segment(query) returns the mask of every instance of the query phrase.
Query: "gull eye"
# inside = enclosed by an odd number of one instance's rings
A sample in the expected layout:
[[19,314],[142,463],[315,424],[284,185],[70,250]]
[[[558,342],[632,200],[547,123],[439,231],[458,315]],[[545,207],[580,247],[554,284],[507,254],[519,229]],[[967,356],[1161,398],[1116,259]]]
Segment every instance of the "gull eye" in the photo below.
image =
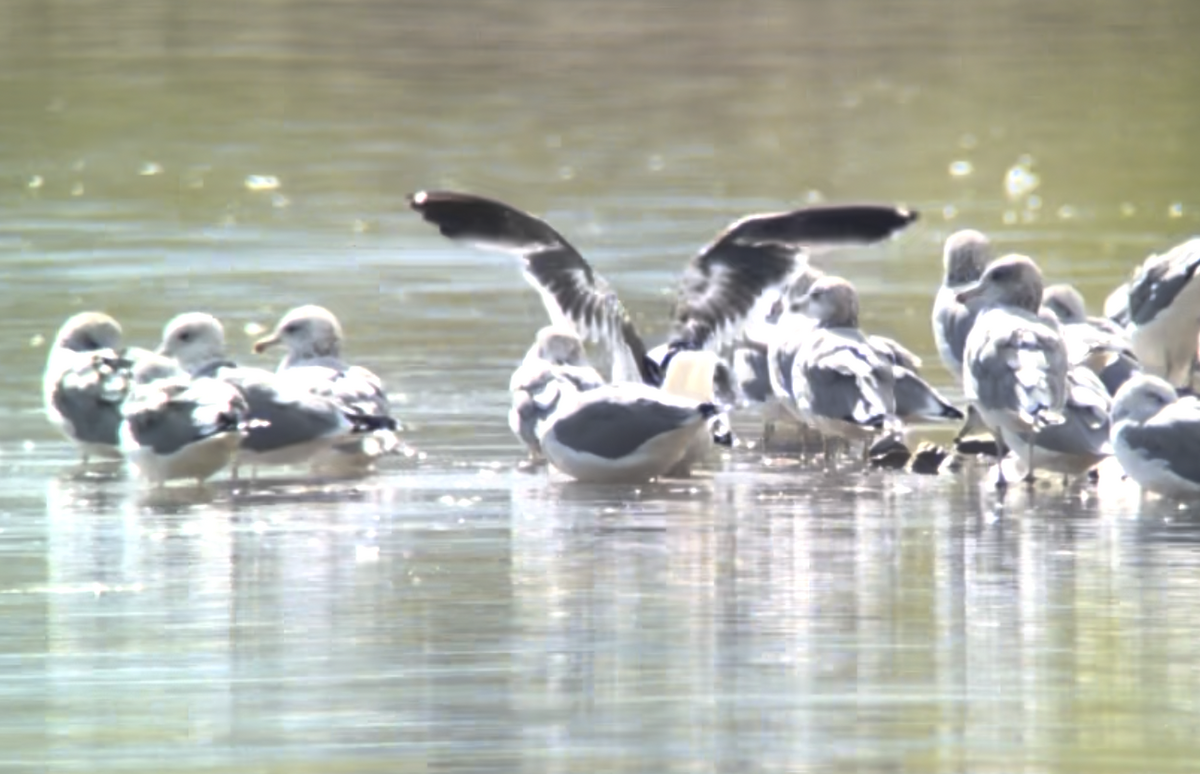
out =
[[181,342],[186,342],[190,341],[193,337],[191,332],[186,330],[179,333],[178,337]]
[[301,327],[299,323],[290,323],[283,327],[283,334],[295,334],[299,331]]

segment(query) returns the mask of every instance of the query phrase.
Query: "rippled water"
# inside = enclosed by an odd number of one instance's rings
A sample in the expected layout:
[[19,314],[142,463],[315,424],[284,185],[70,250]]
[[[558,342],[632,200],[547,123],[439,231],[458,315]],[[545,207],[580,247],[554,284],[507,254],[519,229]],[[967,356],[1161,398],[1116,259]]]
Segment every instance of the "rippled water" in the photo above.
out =
[[[1119,480],[1080,495],[1049,486],[997,502],[972,472],[936,479],[775,463],[741,449],[689,482],[594,488],[513,471],[521,451],[505,427],[507,377],[545,315],[510,259],[446,243],[405,208],[404,195],[421,187],[456,187],[496,196],[549,217],[619,290],[651,339],[665,332],[672,280],[687,257],[733,217],[820,199],[903,202],[924,212],[919,226],[887,246],[822,259],[860,286],[865,327],[897,336],[927,359],[929,376],[946,388],[927,325],[943,237],[958,227],[985,228],[1002,248],[1034,254],[1051,279],[1077,282],[1095,308],[1135,262],[1198,231],[1200,203],[1193,183],[1200,83],[1191,48],[1200,9],[1194,2],[835,2],[714,4],[554,3],[84,3],[44,0],[0,8],[0,294],[6,314],[0,397],[0,765],[28,771],[865,771],[1184,772],[1198,760],[1200,518],[1192,511],[1140,498]],[[71,312],[98,307],[117,315],[133,342],[150,345],[173,313],[202,308],[226,319],[234,347],[248,359],[249,333],[298,303],[323,303],[343,319],[353,357],[386,377],[421,459],[396,461],[362,482],[278,480],[236,495],[220,480],[204,494],[147,495],[122,476],[73,478],[73,452],[42,419],[38,386],[48,338]]]

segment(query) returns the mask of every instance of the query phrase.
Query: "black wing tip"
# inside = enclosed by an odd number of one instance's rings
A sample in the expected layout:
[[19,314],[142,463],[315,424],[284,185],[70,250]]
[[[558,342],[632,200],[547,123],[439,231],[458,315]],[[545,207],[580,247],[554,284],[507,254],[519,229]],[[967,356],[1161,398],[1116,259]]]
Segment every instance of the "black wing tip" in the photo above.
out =
[[352,414],[350,418],[354,426],[355,431],[366,433],[380,431],[398,431],[399,425],[395,419],[389,416],[382,416],[366,414]]

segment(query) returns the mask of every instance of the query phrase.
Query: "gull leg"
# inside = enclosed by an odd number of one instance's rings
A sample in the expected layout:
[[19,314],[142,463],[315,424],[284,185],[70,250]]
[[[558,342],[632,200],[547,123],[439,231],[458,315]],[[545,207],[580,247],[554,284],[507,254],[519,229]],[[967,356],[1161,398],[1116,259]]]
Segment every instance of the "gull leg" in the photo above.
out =
[[1029,467],[1023,481],[1032,488],[1035,480],[1035,459],[1034,457],[1036,432],[1031,438],[1029,444]]
[[1001,437],[1001,433],[995,432],[995,437],[999,459],[997,466],[997,481],[995,487],[998,492],[1003,493],[1007,488],[1007,483],[1004,473],[1003,462],[1008,452],[1008,450]]

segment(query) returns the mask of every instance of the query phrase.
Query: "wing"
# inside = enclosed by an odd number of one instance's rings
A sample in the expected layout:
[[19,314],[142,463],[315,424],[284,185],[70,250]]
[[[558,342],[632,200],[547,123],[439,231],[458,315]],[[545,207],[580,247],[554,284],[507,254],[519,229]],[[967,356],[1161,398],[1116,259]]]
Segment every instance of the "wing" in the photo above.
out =
[[1200,264],[1200,238],[1184,243],[1161,255],[1150,258],[1141,266],[1129,284],[1128,297],[1128,317],[1133,324],[1142,325],[1152,320],[1170,305],[1187,284],[1191,282]]
[[876,335],[871,335],[866,338],[870,346],[885,360],[894,365],[915,373],[922,367],[922,360],[908,349],[892,338]]
[[752,215],[735,222],[695,256],[685,270],[673,315],[674,321],[673,347],[690,349],[718,348],[731,341],[766,291],[777,287],[804,265],[807,255],[822,249],[878,242],[898,232],[918,219],[915,212],[894,207],[871,205],[809,207],[782,213]]
[[120,405],[131,389],[130,362],[111,350],[78,353],[60,349],[53,357],[54,361],[48,368],[47,405],[70,426],[73,436],[82,442],[116,445],[121,418]]
[[1067,380],[1068,396],[1063,412],[1065,419],[1064,423],[1047,426],[1037,434],[1037,446],[1059,453],[1077,455],[1103,455],[1112,454],[1109,442],[1112,401],[1104,385],[1092,371],[1084,366],[1076,366],[1069,371]]
[[1060,336],[1030,313],[1018,314],[1012,310],[996,309],[980,317],[968,340],[964,370],[964,387],[970,397],[977,398],[982,407],[1013,412],[1029,425],[1040,426],[1060,422],[1067,395],[1066,383],[1068,367],[1066,349]]
[[554,421],[554,432],[561,443],[573,449],[590,453],[608,459],[618,459],[633,453],[644,444],[663,434],[704,420],[697,406],[688,406],[681,402],[666,402],[647,397],[619,397],[611,391],[596,392],[604,398],[597,400],[585,400],[577,409]]
[[1122,436],[1127,443],[1149,458],[1162,461],[1174,473],[1193,482],[1200,483],[1200,403],[1194,400],[1183,399],[1167,407],[1141,426],[1130,422],[1122,431]]
[[326,398],[349,409],[353,413],[369,416],[390,417],[390,404],[380,378],[369,370],[358,366],[340,368],[318,365],[301,365],[285,369],[279,374],[289,383],[299,388],[307,389],[315,395]]
[[830,330],[816,331],[810,350],[802,355],[804,385],[800,388],[805,391],[810,410],[817,415],[868,426],[880,426],[895,414],[894,379],[890,365],[884,363],[865,341],[857,341]]
[[227,404],[197,403],[184,396],[175,399],[139,401],[125,410],[125,419],[129,426],[130,434],[139,447],[150,447],[156,454],[165,455],[176,453],[191,444],[220,433],[237,431],[242,427],[243,415]]
[[914,371],[896,364],[892,369],[895,380],[894,391],[897,415],[904,419],[963,419],[963,414]]
[[448,238],[474,244],[479,248],[514,253],[522,257],[527,281],[539,292],[552,323],[572,326],[582,338],[603,343],[612,353],[614,361],[614,380],[656,381],[658,373],[645,359],[646,349],[629,315],[615,294],[571,244],[544,221],[501,202],[476,195],[445,191],[420,191],[409,196],[410,206]]

